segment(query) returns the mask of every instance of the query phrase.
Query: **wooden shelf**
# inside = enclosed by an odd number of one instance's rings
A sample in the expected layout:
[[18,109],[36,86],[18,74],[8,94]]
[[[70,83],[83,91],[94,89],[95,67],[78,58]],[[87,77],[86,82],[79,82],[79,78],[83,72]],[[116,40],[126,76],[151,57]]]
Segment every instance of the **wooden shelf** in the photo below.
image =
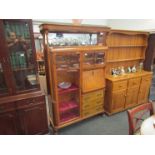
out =
[[72,85],[70,88],[66,89],[64,89],[58,88],[58,92],[59,94],[63,94],[76,91],[79,89],[76,85]]
[[146,58],[141,57],[140,58],[136,58],[128,59],[121,59],[111,60],[107,60],[107,63],[116,62],[120,62],[129,61],[142,60]]
[[79,68],[57,68],[56,71],[61,72],[78,72],[79,70]]
[[34,67],[29,67],[27,68],[17,68],[12,70],[15,71],[21,71],[28,70],[32,70],[36,68]]
[[126,47],[147,47],[147,45],[110,45],[107,47],[112,48],[118,48],[121,47],[119,48]]

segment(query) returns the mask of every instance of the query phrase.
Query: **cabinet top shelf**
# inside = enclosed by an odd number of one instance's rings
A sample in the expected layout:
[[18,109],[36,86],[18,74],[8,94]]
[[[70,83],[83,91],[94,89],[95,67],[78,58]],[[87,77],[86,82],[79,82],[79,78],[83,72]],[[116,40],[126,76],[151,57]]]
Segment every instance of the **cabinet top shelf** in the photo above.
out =
[[147,47],[147,45],[110,45],[107,47],[112,48],[118,48],[121,47],[119,48],[126,47]]
[[48,32],[46,31],[51,32],[56,32],[71,33],[94,33],[105,32],[110,31],[110,28],[105,26],[101,26],[85,25],[76,25],[68,24],[64,24],[50,23],[52,24],[46,23],[48,24],[43,24],[39,26],[41,33]]
[[70,47],[56,48],[51,48],[53,47],[50,48],[51,52],[73,52],[88,51],[93,51],[104,50],[108,50],[108,47],[106,46],[77,46],[79,47],[76,46],[74,47]]
[[153,73],[152,72],[144,71],[140,71],[142,72],[131,73],[127,73],[129,74],[122,75],[115,77],[111,75],[107,75],[106,78],[107,80],[114,81],[124,80],[127,79],[137,77],[148,75],[152,76]]

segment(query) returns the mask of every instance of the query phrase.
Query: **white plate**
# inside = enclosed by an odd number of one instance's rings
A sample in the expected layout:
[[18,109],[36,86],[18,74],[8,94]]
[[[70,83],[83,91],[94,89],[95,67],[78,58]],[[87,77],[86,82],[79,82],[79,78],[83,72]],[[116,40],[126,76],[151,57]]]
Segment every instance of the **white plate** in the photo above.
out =
[[69,89],[67,88],[71,87],[72,84],[69,82],[62,82],[58,84],[59,87],[63,89]]

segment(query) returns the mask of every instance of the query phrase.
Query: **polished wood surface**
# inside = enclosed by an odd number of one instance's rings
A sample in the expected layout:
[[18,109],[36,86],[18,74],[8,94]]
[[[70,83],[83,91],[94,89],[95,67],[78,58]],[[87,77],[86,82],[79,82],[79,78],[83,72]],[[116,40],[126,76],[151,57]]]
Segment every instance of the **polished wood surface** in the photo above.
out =
[[[22,78],[21,78],[24,82],[24,77],[26,80],[26,74],[27,74],[26,70],[28,71],[32,69],[33,69],[34,73],[29,72],[31,73],[29,74],[37,74],[37,68],[36,55],[34,41],[32,24],[32,20],[26,19],[22,19],[8,20],[10,19],[2,20],[1,18],[0,23],[0,50],[1,48],[0,57],[0,61],[2,65],[4,72],[4,76],[8,90],[7,93],[0,95],[0,133],[1,135],[6,134],[41,134],[48,133],[47,116],[46,108],[45,95],[40,91],[40,87],[38,83],[35,88],[25,90],[25,86],[23,90],[17,90],[15,79],[14,72],[19,73],[19,77],[23,74]],[[18,67],[14,69],[11,63],[10,56],[10,52],[7,45],[8,38],[4,35],[6,31],[4,26],[4,22],[11,22],[17,26],[21,24],[21,25],[25,25],[25,23],[28,30],[28,37],[29,41],[31,48],[32,53],[31,54],[31,58],[30,62],[34,66],[32,67],[27,66],[27,69],[22,67],[23,68],[18,68],[19,66]],[[25,33],[23,29],[18,30],[16,26],[16,30],[20,32]],[[25,51],[28,49],[23,49],[28,55],[31,51]],[[19,60],[15,59],[17,60],[19,64]],[[21,51],[16,51],[19,52]]]
[[141,72],[131,73],[126,75],[122,75],[115,77],[111,75],[107,75],[106,78],[106,85],[105,104],[105,110],[109,115],[118,112],[125,110],[129,108],[134,107],[140,104],[146,103],[148,100],[148,96],[152,78],[152,72],[143,71]]
[[[104,111],[104,99],[105,77],[105,64],[103,65],[98,65],[96,69],[96,64],[92,64],[87,66],[84,65],[84,57],[85,53],[88,53],[93,51],[93,53],[101,53],[106,51],[108,47],[100,46],[95,46],[93,47],[87,46],[85,47],[78,47],[64,48],[50,49],[51,51],[47,53],[50,54],[48,55],[49,61],[50,67],[49,65],[50,85],[50,92],[52,92],[51,97],[52,97],[53,113],[53,117],[55,129],[58,129],[79,121],[89,117],[91,117],[97,114],[105,112]],[[64,122],[61,121],[60,110],[60,103],[69,101],[71,99],[70,97],[74,98],[75,95],[76,97],[76,99],[79,103],[79,110],[80,114],[79,117],[74,118]],[[77,70],[64,69],[60,71],[58,70],[57,65],[59,64],[57,60],[57,56],[64,56],[75,55],[79,56],[79,66]],[[71,94],[73,92],[69,92],[60,96],[58,86],[59,82],[60,83],[64,81],[68,81],[77,85],[79,89],[78,88],[75,92],[76,95]],[[92,96],[93,98],[89,97]]]
[[135,65],[138,66],[140,62],[143,62],[145,58],[145,53],[147,46],[147,42],[149,33],[148,32],[140,31],[136,31],[118,30],[111,30],[107,38],[107,44],[108,48],[107,57],[106,74],[111,74],[111,69],[113,68],[117,68],[122,66],[127,67],[131,67]]
[[155,115],[154,115],[150,117],[145,120],[144,121],[141,126],[140,131],[141,135],[155,135]]

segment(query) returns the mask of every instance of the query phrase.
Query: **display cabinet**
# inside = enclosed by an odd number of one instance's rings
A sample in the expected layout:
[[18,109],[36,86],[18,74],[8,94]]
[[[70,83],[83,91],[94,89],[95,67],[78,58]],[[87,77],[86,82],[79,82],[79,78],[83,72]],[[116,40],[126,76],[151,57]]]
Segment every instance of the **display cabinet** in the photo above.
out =
[[[0,50],[1,48],[0,55],[0,108],[2,105],[4,100],[10,100],[10,98],[14,97],[14,102],[16,102],[16,100],[22,99],[20,95],[24,95],[27,96],[27,100],[25,100],[20,103],[21,105],[25,104],[29,104],[30,100],[29,101],[29,96],[30,94],[34,94],[34,99],[37,91],[40,96],[41,94],[38,79],[37,67],[35,50],[32,26],[32,20],[28,20],[24,19],[20,20],[8,20],[3,19],[5,20],[0,20]],[[4,111],[6,110],[2,108],[2,112],[0,117],[0,125],[2,125],[2,127],[4,122],[6,123],[5,124],[9,124],[9,118],[4,119],[3,115],[1,115]],[[14,112],[16,116],[16,111],[11,111],[13,112],[7,113],[5,114],[11,117],[10,118],[14,118],[11,116]],[[32,116],[28,119],[32,119],[34,121],[35,121],[35,117]],[[6,130],[11,131],[11,127],[10,129],[5,128],[5,125],[4,126],[5,130],[8,131]],[[7,108],[11,107],[14,103],[13,104],[9,104]],[[14,133],[12,132],[6,132],[6,133],[8,134],[12,134]],[[0,134],[1,134],[5,133],[3,129],[4,132],[0,132]],[[47,125],[47,120],[44,120],[46,123]],[[46,116],[46,109],[45,111],[44,110]],[[4,103],[7,105],[7,102]],[[15,132],[14,132],[15,135],[17,133]],[[48,129],[46,129],[47,133]],[[29,132],[26,133],[29,134]],[[44,99],[45,100],[45,96]]]
[[54,128],[56,130],[85,119],[104,112],[104,108],[103,107],[104,103],[105,81],[105,75],[106,53],[107,49],[106,42],[106,37],[110,30],[111,29],[107,27],[93,26],[83,25],[79,26],[71,25],[45,24],[40,25],[40,30],[43,36],[44,42],[44,53],[45,61],[48,92],[50,95],[49,109],[50,113],[50,121]]
[[[103,109],[104,101],[105,79],[105,59],[107,47],[101,46],[96,46],[92,47],[87,46],[83,47],[77,47],[51,48],[49,52],[49,64],[50,86],[52,99],[52,103],[54,112],[54,125],[57,130],[68,125],[82,120],[100,113],[104,113],[104,107]],[[90,66],[85,67],[85,58],[86,54],[92,53],[93,50],[93,54],[92,58],[94,62],[89,64]],[[102,60],[98,63],[96,63],[96,55],[101,56]],[[99,59],[100,61],[100,56]]]

